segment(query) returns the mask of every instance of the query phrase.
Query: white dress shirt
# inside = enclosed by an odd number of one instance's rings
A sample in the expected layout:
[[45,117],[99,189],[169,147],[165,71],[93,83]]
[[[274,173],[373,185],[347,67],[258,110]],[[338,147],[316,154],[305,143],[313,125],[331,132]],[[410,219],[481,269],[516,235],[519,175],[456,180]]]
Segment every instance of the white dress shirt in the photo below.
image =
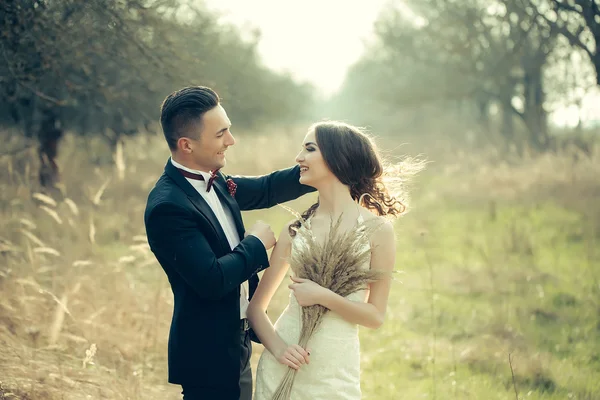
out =
[[[171,162],[175,167],[195,174],[199,174],[203,176],[205,180],[190,179],[186,177],[187,181],[191,184],[206,201],[216,216],[225,234],[231,249],[233,249],[241,242],[236,227],[234,219],[228,207],[223,207],[218,197],[214,188],[207,192],[207,183],[210,177],[210,173],[205,172],[188,168],[178,163],[171,158]],[[240,318],[246,318],[246,311],[249,303],[248,298],[248,284],[246,280],[241,286],[240,299]]]

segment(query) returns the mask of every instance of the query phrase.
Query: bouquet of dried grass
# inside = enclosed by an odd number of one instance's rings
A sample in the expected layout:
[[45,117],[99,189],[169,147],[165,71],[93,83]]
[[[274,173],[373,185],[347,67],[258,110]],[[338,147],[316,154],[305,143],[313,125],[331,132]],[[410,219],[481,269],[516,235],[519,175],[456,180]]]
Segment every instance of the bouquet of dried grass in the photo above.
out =
[[[372,233],[381,227],[382,223],[357,224],[356,229],[345,232],[339,232],[341,220],[341,215],[336,222],[331,224],[330,232],[323,243],[318,242],[311,231],[309,223],[300,218],[302,225],[296,232],[295,240],[301,240],[301,245],[295,246],[290,258],[290,267],[296,276],[310,280],[344,297],[356,292],[367,288],[368,284],[389,275],[382,271],[369,269],[364,267],[370,258],[370,252],[369,239]],[[306,349],[308,341],[319,326],[324,316],[330,310],[320,305],[302,307],[302,325],[298,345]],[[297,371],[290,367],[273,395],[273,400],[289,400]]]

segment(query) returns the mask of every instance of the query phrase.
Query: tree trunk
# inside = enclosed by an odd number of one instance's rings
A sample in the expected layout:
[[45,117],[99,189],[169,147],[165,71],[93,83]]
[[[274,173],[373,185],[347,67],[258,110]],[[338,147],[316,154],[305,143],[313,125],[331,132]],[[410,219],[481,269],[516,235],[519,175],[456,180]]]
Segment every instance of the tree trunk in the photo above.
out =
[[593,57],[592,61],[594,65],[596,73],[597,85],[600,86],[600,43],[597,43],[597,46],[596,53]]
[[595,68],[596,76],[596,82],[600,87],[600,17],[600,6],[597,2],[597,0],[591,0],[589,9],[584,9],[584,18],[588,27],[591,32],[594,39],[594,50],[589,54],[592,62]]
[[38,150],[38,154],[40,162],[39,175],[39,181],[42,186],[48,188],[53,187],[58,183],[60,178],[58,165],[56,161],[59,143],[63,135],[63,132],[59,125],[58,119],[56,115],[53,111],[45,111],[38,135],[38,139],[39,145]]
[[490,127],[490,117],[489,108],[491,99],[489,97],[479,96],[475,99],[477,107],[477,120],[478,124],[488,132]]
[[547,150],[550,145],[550,139],[548,131],[548,127],[547,114],[543,106],[545,95],[543,88],[542,74],[541,65],[532,71],[525,71],[523,85],[524,83],[524,118],[529,134],[529,143],[535,150],[542,151]]
[[504,139],[505,149],[508,152],[514,144],[517,148],[520,152],[520,147],[515,139],[514,116],[515,111],[512,105],[512,90],[507,90],[504,88],[499,99],[500,100],[501,116],[501,124],[500,133]]

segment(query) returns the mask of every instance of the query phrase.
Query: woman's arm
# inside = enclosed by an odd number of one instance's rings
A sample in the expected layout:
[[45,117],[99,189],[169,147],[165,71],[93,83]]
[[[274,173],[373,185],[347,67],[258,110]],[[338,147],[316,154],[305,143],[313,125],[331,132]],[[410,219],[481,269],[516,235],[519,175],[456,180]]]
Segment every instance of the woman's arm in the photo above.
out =
[[297,369],[303,364],[309,362],[309,353],[296,344],[288,344],[277,334],[272,323],[266,313],[267,308],[272,298],[283,279],[289,267],[288,260],[291,250],[291,238],[288,232],[289,224],[286,224],[279,237],[270,259],[270,267],[266,269],[252,298],[247,310],[247,317],[253,330],[267,350],[281,363]]
[[[370,284],[368,302],[357,302],[349,300],[311,281],[297,278],[291,278],[295,283],[290,285],[300,305],[305,306],[319,304],[338,314],[346,321],[374,329],[378,328],[384,323],[391,282],[391,278],[387,277]],[[393,227],[388,221],[384,226],[375,233],[372,239],[372,243],[378,243],[372,249],[371,261],[370,265],[371,269],[377,269],[391,274],[395,263],[395,241]]]

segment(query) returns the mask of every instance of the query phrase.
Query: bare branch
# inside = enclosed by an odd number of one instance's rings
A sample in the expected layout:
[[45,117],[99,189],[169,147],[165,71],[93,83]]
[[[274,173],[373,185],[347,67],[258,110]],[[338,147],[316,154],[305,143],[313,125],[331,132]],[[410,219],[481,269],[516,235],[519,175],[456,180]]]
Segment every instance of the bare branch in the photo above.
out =
[[556,22],[551,20],[545,15],[536,10],[536,15],[543,20],[550,26],[555,30],[566,38],[572,46],[580,48],[586,52],[591,59],[593,59],[594,55],[585,43],[583,43],[580,37],[572,32],[565,26]]
[[579,10],[573,6],[572,6],[565,2],[563,2],[559,0],[553,0],[553,3],[556,8],[557,9],[561,9],[567,11],[578,13],[579,13]]
[[36,89],[24,83],[14,72],[11,67],[4,45],[1,42],[0,44],[2,47],[2,51],[4,59],[6,63],[8,70],[11,75],[15,80],[17,84],[29,90],[34,94],[44,100],[59,106],[63,106],[66,105],[66,101],[57,99],[51,96],[47,95]]
[[21,147],[0,153],[0,157],[8,157],[13,156],[31,149],[32,147],[32,145],[27,145],[22,147]]

